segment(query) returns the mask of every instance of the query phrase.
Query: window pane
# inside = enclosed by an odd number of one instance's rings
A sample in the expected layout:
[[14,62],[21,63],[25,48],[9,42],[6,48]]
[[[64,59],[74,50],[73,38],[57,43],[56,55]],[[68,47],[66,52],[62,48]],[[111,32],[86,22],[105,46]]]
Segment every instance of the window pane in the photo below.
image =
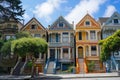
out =
[[56,42],[60,42],[60,34],[56,34]]
[[34,25],[31,25],[31,29],[36,29],[36,25],[32,24]]
[[6,35],[5,38],[7,40],[9,40],[11,37],[12,36]]
[[62,40],[64,41],[62,42],[68,42],[69,39],[68,32],[64,32],[62,36],[63,36]]
[[40,37],[40,34],[34,34],[34,37]]
[[59,27],[63,27],[63,23],[59,23]]
[[118,23],[118,19],[114,19],[114,23]]
[[91,46],[91,56],[97,56],[96,51],[96,46]]
[[68,48],[64,48],[63,51],[63,57],[64,59],[68,59],[69,58],[68,53]]
[[95,31],[90,31],[90,37],[92,40],[96,39]]
[[82,40],[82,34],[83,33],[79,32],[79,40]]
[[91,22],[87,21],[84,23],[88,26],[91,24],[89,23]]

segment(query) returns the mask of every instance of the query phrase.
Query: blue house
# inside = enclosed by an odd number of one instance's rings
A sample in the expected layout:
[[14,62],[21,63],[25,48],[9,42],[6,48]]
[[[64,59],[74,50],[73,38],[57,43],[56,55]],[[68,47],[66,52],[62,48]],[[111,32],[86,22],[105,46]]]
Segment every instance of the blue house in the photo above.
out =
[[[111,35],[115,32],[120,29],[120,14],[118,12],[114,12],[112,16],[111,17],[103,18],[99,18],[100,24],[101,22],[102,32],[102,39],[104,39]],[[106,61],[106,64],[107,70],[114,71],[116,71],[120,70],[120,52],[118,53],[114,52],[116,53],[111,53],[111,57],[110,60]]]
[[53,24],[48,27],[48,45],[49,43],[48,47],[49,45],[48,49],[47,60],[45,68],[45,73],[58,73],[60,72],[69,70],[70,67],[75,65],[73,64],[75,60],[73,59],[75,59],[74,56],[74,35],[73,24],[69,24],[61,15]]

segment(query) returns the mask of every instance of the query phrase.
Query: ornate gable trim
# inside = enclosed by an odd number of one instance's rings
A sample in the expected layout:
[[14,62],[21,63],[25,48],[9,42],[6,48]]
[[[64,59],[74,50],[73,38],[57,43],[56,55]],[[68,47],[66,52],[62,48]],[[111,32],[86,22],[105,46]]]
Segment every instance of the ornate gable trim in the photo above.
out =
[[46,30],[42,24],[35,18],[33,17],[32,19],[25,24],[25,26],[21,28],[21,30],[25,30],[26,27],[33,22],[34,22],[39,25],[39,27],[45,31],[46,31]]
[[[88,14],[87,14],[76,24],[76,28],[79,27],[81,26],[79,25],[84,25],[85,23],[85,21],[89,21],[95,23],[93,24],[98,25],[95,27],[100,27],[100,24],[93,18]],[[92,26],[91,23],[90,26]]]

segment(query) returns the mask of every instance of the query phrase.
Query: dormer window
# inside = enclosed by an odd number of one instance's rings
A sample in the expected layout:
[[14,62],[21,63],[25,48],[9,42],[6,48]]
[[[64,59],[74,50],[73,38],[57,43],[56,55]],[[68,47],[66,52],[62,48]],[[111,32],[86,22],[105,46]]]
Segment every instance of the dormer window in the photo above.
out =
[[65,22],[61,21],[57,24],[58,27],[63,28],[64,27],[64,23]]
[[90,26],[90,21],[86,21],[85,24],[86,26]]
[[63,27],[63,23],[59,23],[59,27]]
[[32,24],[31,27],[31,29],[36,29],[36,25],[34,24]]
[[118,24],[118,19],[114,19],[113,22],[114,20],[114,24]]

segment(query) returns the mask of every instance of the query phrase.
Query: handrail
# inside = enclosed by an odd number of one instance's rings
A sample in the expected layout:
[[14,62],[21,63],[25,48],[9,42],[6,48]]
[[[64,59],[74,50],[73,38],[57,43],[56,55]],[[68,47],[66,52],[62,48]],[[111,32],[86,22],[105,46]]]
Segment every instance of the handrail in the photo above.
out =
[[87,64],[86,59],[85,57],[84,60],[84,66],[85,68],[84,69],[85,73],[88,73],[88,68],[86,62]]
[[44,71],[44,72],[46,75],[47,71],[50,59],[48,59],[45,66]]
[[56,58],[54,62],[53,72],[55,75],[56,71],[57,60]]
[[113,56],[111,56],[111,60],[112,60],[115,66],[117,72],[118,70],[118,65]]
[[80,66],[78,60],[78,58],[76,58],[76,74],[79,74],[80,72]]
[[10,74],[12,75],[14,71],[18,65],[21,61],[21,58],[19,57],[17,62],[13,69],[11,70]]
[[25,61],[20,71],[20,74],[22,74],[26,65],[28,61]]

